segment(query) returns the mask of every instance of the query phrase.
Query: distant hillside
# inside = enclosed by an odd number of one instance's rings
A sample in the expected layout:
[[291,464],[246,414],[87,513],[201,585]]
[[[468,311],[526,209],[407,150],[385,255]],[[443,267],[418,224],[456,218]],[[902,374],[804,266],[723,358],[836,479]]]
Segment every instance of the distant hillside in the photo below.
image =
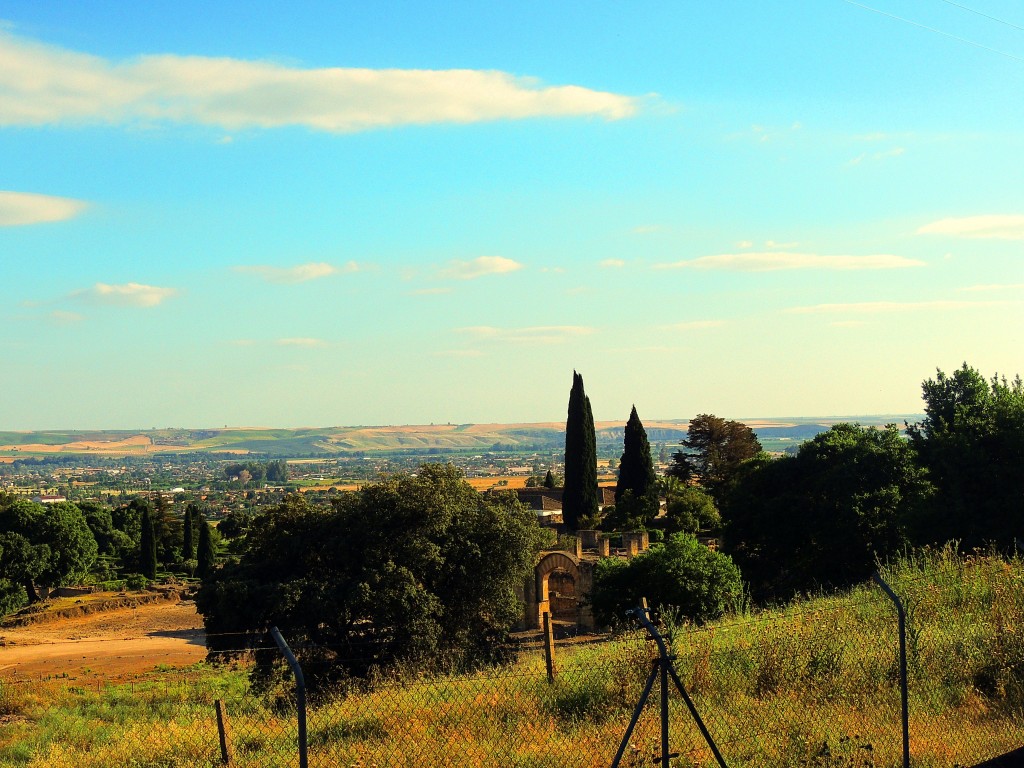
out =
[[[500,450],[508,451],[559,450],[564,444],[564,423],[552,423],[371,426],[283,429],[271,428],[173,429],[134,431],[68,431],[0,432],[0,456],[10,457],[61,454],[128,456],[184,452],[251,454],[276,457],[394,452],[398,451],[434,453]],[[843,420],[875,425],[918,421],[919,415],[841,417],[837,418],[746,419],[767,450],[784,450],[787,446],[796,445]],[[644,424],[651,442],[677,445],[686,435],[687,419],[673,420],[652,420]],[[599,446],[608,451],[622,443],[624,422],[600,422],[595,425]]]

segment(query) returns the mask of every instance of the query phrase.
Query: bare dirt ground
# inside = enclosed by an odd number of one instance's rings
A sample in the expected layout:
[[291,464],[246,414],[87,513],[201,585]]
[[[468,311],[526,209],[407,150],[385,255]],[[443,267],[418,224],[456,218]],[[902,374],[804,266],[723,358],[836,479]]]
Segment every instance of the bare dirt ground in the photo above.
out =
[[76,677],[94,675],[111,678],[151,671],[157,667],[179,667],[191,665],[205,658],[205,637],[202,620],[191,601],[174,602],[167,601],[42,622],[16,628],[0,627],[0,678],[36,678],[61,675]]

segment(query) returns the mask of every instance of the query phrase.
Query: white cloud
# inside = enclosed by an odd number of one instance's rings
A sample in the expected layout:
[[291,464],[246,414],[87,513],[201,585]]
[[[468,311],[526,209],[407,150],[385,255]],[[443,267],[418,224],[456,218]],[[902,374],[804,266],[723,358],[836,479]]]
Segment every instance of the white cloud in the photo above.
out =
[[800,243],[796,241],[785,242],[781,243],[773,240],[769,240],[765,241],[765,248],[773,249],[792,250],[800,245]]
[[[84,210],[88,206],[85,202],[68,198],[29,193],[9,191],[0,191],[0,226],[17,226],[60,221],[72,218]],[[0,108],[2,108],[2,96],[0,96]]]
[[120,285],[114,285],[98,282],[93,287],[74,292],[71,297],[82,299],[94,303],[114,306],[153,307],[158,305],[168,298],[176,296],[178,292],[175,288],[151,286],[132,282]]
[[621,268],[625,266],[625,261],[621,259],[609,258],[601,261],[599,265],[603,268]]
[[544,86],[535,80],[497,71],[467,70],[419,70],[342,68],[300,69],[270,62],[196,56],[147,55],[118,62],[20,38],[0,30],[0,125],[39,125],[59,123],[129,124],[158,122],[195,123],[231,130],[299,125],[328,132],[350,132],[405,124],[458,123],[551,116],[593,115],[611,119],[630,117],[639,109],[635,98],[574,85]]
[[748,240],[743,240],[736,243],[736,247],[740,249],[745,249],[753,247],[753,242]]
[[482,256],[468,261],[454,260],[449,263],[448,267],[441,272],[440,276],[444,278],[464,280],[474,279],[488,275],[509,273],[520,269],[524,266],[515,260],[499,256]]
[[279,346],[287,346],[310,347],[322,346],[326,343],[322,340],[317,338],[303,337],[291,337],[287,338],[278,338],[275,343]]
[[489,326],[473,326],[456,329],[460,333],[465,334],[479,340],[515,343],[561,343],[576,338],[588,335],[594,332],[593,328],[582,326],[540,326],[517,328],[500,328]]
[[983,307],[1004,306],[1012,302],[1002,301],[972,301],[936,300],[934,301],[902,302],[891,302],[887,301],[823,304],[801,307],[788,308],[782,311],[791,314],[812,314],[835,313],[871,314],[908,312],[933,310],[938,311],[950,311]]
[[931,222],[918,228],[917,234],[934,234],[977,239],[999,239],[1020,240],[1024,239],[1024,215],[980,215],[978,216],[946,218]]
[[662,330],[671,331],[681,331],[698,330],[722,326],[726,323],[720,320],[699,320],[695,321],[688,321],[660,326]]
[[336,274],[357,272],[360,266],[352,260],[340,267],[324,262],[312,262],[284,268],[265,265],[238,266],[233,269],[238,272],[257,275],[268,282],[286,284],[294,284],[327,277]]
[[655,265],[656,269],[684,269],[741,271],[756,272],[802,269],[835,270],[877,270],[925,266],[924,262],[890,254],[880,254],[860,256],[848,255],[822,255],[806,253],[780,252],[748,252],[736,254],[721,254]]

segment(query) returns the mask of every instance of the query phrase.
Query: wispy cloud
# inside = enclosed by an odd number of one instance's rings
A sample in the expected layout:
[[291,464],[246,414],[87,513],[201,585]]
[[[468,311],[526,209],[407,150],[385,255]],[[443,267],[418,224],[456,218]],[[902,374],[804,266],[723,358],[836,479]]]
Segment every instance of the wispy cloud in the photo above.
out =
[[1024,215],[980,215],[978,216],[946,218],[931,222],[918,228],[917,234],[934,234],[976,239],[997,239],[1020,240],[1024,239]]
[[490,275],[510,273],[520,269],[524,266],[515,260],[499,256],[482,256],[468,261],[454,260],[440,273],[440,277],[449,279],[468,280]]
[[157,306],[165,300],[178,294],[177,289],[166,287],[158,287],[132,282],[119,285],[115,285],[98,282],[90,288],[77,291],[71,294],[72,298],[84,300],[91,303],[114,306],[141,307],[145,308]]
[[282,346],[313,347],[323,346],[326,342],[321,339],[306,337],[289,337],[285,338],[280,338],[275,341],[275,345]]
[[821,255],[808,253],[774,252],[751,252],[705,256],[693,259],[655,265],[655,269],[688,269],[757,272],[806,269],[823,270],[881,270],[924,266],[925,262],[889,254],[880,254],[859,256],[851,255]]
[[255,275],[269,282],[283,284],[295,284],[323,278],[336,274],[357,272],[360,266],[352,260],[340,267],[326,262],[311,262],[290,267],[278,267],[266,265],[236,266],[234,270],[238,272]]
[[933,301],[901,302],[890,302],[886,301],[824,304],[789,308],[782,311],[791,314],[815,314],[838,313],[863,314],[877,314],[922,311],[949,311],[998,306],[1005,306],[1012,303],[1007,301],[974,301],[937,300]]
[[904,154],[905,150],[903,147],[894,147],[888,150],[870,153],[864,152],[858,155],[847,162],[848,166],[857,166],[867,162],[879,162],[888,159],[898,157]]
[[575,85],[545,86],[533,79],[498,71],[367,69],[343,68],[301,69],[270,62],[196,56],[148,55],[117,62],[18,37],[0,29],[0,125],[84,124],[187,123],[217,126],[229,130],[300,125],[320,131],[349,132],[409,124],[458,123],[551,116],[599,116],[610,120],[635,115],[639,101],[630,97]]
[[54,310],[48,316],[51,322],[60,325],[68,325],[75,324],[84,320],[84,316],[80,313],[62,310]]
[[682,331],[699,330],[723,326],[725,322],[721,320],[698,320],[694,321],[687,321],[659,326],[661,330],[670,331]]
[[[61,221],[73,218],[83,211],[88,206],[85,202],[73,199],[32,193],[9,191],[0,191],[0,226],[18,226]],[[0,116],[3,110],[3,98],[0,94]],[[0,62],[4,61],[0,55]],[[4,77],[0,73],[0,80]]]
[[602,268],[621,268],[625,266],[625,261],[621,259],[613,258],[609,258],[601,261],[599,264]]
[[501,328],[490,326],[473,326],[456,329],[460,333],[482,341],[492,341],[514,343],[561,343],[576,338],[586,336],[594,332],[593,328],[582,326],[540,326],[516,328]]
[[452,289],[449,287],[434,287],[430,288],[422,288],[409,291],[408,294],[415,296],[435,295],[439,295],[451,293]]

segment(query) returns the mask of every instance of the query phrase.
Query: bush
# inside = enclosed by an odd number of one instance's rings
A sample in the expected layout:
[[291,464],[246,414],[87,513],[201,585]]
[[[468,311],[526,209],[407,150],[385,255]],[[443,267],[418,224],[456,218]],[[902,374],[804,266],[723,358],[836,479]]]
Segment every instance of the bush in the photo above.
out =
[[602,624],[613,625],[621,621],[627,609],[637,606],[641,598],[646,597],[651,605],[675,607],[682,616],[699,623],[718,617],[739,604],[743,593],[739,569],[728,556],[708,549],[689,534],[672,534],[661,544],[655,544],[646,552],[628,561],[607,558],[598,563],[591,597],[595,618]]
[[128,574],[124,580],[125,587],[130,590],[141,590],[146,588],[152,582],[141,574],[135,573],[133,574]]

